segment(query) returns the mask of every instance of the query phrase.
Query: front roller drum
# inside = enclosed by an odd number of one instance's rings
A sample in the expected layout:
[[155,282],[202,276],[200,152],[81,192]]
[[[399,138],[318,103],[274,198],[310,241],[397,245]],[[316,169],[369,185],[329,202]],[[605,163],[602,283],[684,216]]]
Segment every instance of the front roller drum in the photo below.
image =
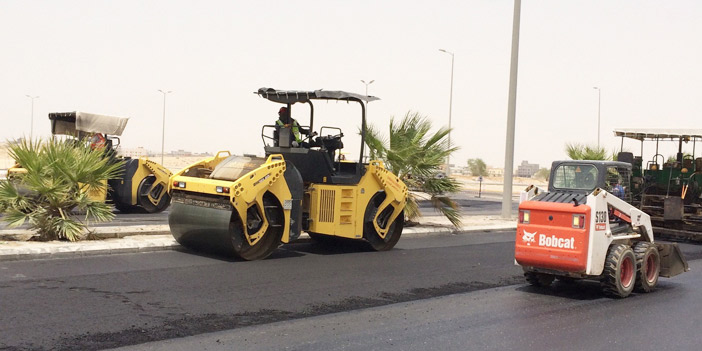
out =
[[[172,202],[169,217],[169,224],[172,234],[178,243],[192,250],[226,256],[236,256],[245,260],[256,260],[266,258],[280,245],[283,232],[282,222],[283,217],[282,208],[273,197],[267,194],[264,198],[264,210],[260,212],[255,209],[247,212],[246,224],[251,232],[265,219],[269,222],[268,228],[261,239],[253,245],[249,245],[243,234],[243,225],[238,214],[231,210],[199,206],[177,202]],[[261,217],[261,212],[266,218]]]
[[190,249],[197,251],[221,255],[232,256],[234,253],[229,226],[232,218],[232,210],[227,210],[190,205],[177,202],[172,202],[169,217],[169,225],[171,233],[178,243]]

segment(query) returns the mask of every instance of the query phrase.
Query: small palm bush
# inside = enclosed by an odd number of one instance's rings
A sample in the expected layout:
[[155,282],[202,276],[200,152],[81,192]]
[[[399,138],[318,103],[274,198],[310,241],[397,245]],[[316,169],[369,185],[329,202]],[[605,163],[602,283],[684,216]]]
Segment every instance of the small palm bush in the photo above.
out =
[[[52,138],[45,141],[40,140],[32,141],[24,140],[10,144],[9,153],[27,172],[0,181],[0,213],[4,214],[3,220],[12,228],[28,223],[30,228],[38,232],[40,240],[64,240],[75,241],[82,238],[87,225],[92,221],[97,222],[108,221],[114,218],[111,206],[105,203],[103,199],[90,199],[89,193],[107,191],[107,179],[118,177],[120,173],[120,163],[109,162],[105,149],[92,150],[86,142],[74,140],[63,140]],[[74,208],[85,215],[78,215],[73,212]]]

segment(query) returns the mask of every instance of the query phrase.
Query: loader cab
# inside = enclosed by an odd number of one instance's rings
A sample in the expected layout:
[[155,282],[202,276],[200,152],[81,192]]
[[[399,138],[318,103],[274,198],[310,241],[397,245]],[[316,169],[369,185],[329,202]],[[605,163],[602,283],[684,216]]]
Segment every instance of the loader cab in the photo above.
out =
[[555,161],[552,165],[549,186],[549,192],[589,194],[596,188],[600,188],[621,198],[626,201],[629,201],[631,196],[631,164],[623,162],[609,161],[573,160],[571,161]]
[[[261,88],[255,93],[261,97],[273,102],[284,105],[291,117],[297,120],[301,128],[309,131],[309,135],[300,134],[300,141],[296,140],[292,125],[263,125],[261,135],[266,155],[279,154],[283,155],[284,159],[294,164],[300,173],[304,183],[348,184],[357,184],[365,171],[367,164],[363,164],[364,154],[366,123],[365,115],[366,111],[365,104],[379,98],[340,91],[327,91],[323,90],[309,91],[294,91],[278,90],[270,88]],[[361,132],[360,155],[357,162],[350,162],[346,160],[342,151],[344,147],[344,133],[341,128],[334,126],[334,121],[327,118],[323,120],[323,125],[317,129],[315,123],[315,103],[321,101],[343,101],[349,103],[356,103],[360,106]],[[298,106],[307,105],[309,112],[309,119],[296,111],[305,111]]]

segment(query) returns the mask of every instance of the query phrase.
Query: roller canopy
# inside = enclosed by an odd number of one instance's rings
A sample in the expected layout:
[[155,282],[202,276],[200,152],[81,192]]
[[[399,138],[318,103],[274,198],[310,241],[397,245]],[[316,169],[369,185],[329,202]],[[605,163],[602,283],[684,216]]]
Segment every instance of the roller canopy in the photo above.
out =
[[77,135],[81,132],[90,133],[101,133],[109,135],[120,136],[125,128],[129,118],[108,116],[75,111],[76,112],[54,113],[50,113],[49,118],[52,122],[52,134],[67,135]]
[[370,102],[372,101],[379,100],[379,98],[373,96],[369,96],[341,91],[329,91],[325,90],[305,91],[283,90],[278,90],[271,88],[261,88],[255,93],[260,96],[274,102],[292,104],[299,102],[305,102],[316,99],[331,100],[358,101]]
[[639,140],[668,139],[678,139],[681,137],[698,138],[702,138],[702,129],[661,129],[631,128],[625,129],[615,129],[614,132],[615,136],[622,137],[626,137]]

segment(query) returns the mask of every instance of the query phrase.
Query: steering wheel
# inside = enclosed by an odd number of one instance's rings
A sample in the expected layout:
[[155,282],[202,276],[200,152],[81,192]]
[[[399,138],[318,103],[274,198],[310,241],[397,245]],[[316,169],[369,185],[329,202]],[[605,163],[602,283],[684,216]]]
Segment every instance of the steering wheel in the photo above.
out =
[[343,133],[338,133],[340,134],[332,135],[327,135],[322,137],[322,139],[327,140],[339,139],[343,137],[344,136]]
[[595,178],[593,174],[591,173],[589,173],[585,175],[583,179],[583,185],[587,187],[594,187],[595,183]]

